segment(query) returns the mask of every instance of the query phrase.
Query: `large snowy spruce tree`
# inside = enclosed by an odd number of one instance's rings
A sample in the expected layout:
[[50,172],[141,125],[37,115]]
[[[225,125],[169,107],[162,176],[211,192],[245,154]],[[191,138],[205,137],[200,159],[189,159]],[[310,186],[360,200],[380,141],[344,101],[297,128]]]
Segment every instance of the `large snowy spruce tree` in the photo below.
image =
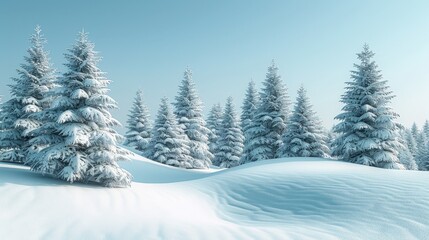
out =
[[278,69],[273,61],[271,65],[269,66],[260,96],[260,102],[257,107],[253,120],[246,131],[246,135],[247,139],[243,151],[247,153],[242,163],[275,158],[278,150],[282,144],[282,136],[285,129],[288,115],[288,106],[289,104],[285,87],[284,86],[278,73]]
[[54,71],[49,61],[48,53],[44,49],[45,40],[41,32],[41,28],[37,26],[34,33],[31,38],[31,46],[28,50],[28,56],[24,57],[25,61],[17,71],[19,76],[17,78],[13,78],[14,84],[10,85],[12,98],[6,102],[2,104],[0,116],[0,161],[26,162],[26,155],[32,153],[29,142],[33,135],[32,131],[38,128],[42,123],[35,113],[40,112],[48,106],[50,98],[46,94],[54,85],[55,76]]
[[151,125],[149,111],[144,103],[143,98],[143,92],[140,90],[138,90],[131,109],[128,116],[127,125],[128,130],[125,136],[126,138],[125,144],[134,148],[139,151],[140,151],[144,154],[150,141],[152,128]]
[[[222,123],[223,112],[222,108],[220,104],[215,104],[211,109],[208,116],[207,121],[207,126],[210,131],[209,136],[209,147],[210,151],[214,156],[217,151],[218,149],[217,145],[217,141],[219,137],[221,131]],[[212,163],[213,165],[218,166],[219,166],[220,162],[216,162],[216,158],[213,158]]]
[[388,90],[387,81],[382,80],[382,76],[376,64],[372,59],[374,54],[366,44],[362,52],[358,54],[359,64],[355,64],[356,69],[352,71],[351,77],[351,81],[347,83],[346,91],[341,100],[345,104],[341,111],[344,111],[335,118],[340,121],[335,127],[335,131],[341,135],[335,140],[332,153],[340,159],[349,162],[384,168],[400,169],[403,168],[398,159],[398,150],[403,146],[399,141],[398,131],[400,126],[394,121],[399,116],[390,109],[390,102],[393,97],[392,93]]
[[[259,103],[259,95],[255,86],[255,84],[252,80],[248,85],[243,102],[242,108],[241,119],[241,128],[243,132],[244,138],[245,136],[244,145],[249,145],[248,141],[250,138],[248,129],[249,130]],[[250,148],[245,148],[243,152],[241,162],[246,162],[248,159]]]
[[218,149],[215,155],[215,162],[218,162],[220,167],[227,168],[238,166],[240,164],[240,160],[244,145],[243,146],[244,138],[241,130],[239,121],[233,105],[232,98],[228,97],[223,116],[222,122],[222,126],[219,137],[217,143]]
[[283,137],[283,144],[278,153],[279,157],[324,157],[328,156],[329,150],[326,143],[325,134],[320,121],[316,116],[316,114],[312,109],[312,107],[306,94],[306,91],[302,86],[298,91],[296,102]]
[[99,58],[94,50],[94,44],[89,41],[87,33],[81,32],[75,44],[65,55],[67,61],[65,65],[68,69],[59,80],[60,87],[55,90],[56,96],[48,111],[44,115],[47,120],[40,129],[41,134],[32,143],[47,146],[32,158],[31,165],[32,169],[45,174],[49,174],[64,180],[71,182],[79,181],[84,182],[93,182],[110,187],[120,187],[129,186],[131,182],[131,175],[117,165],[117,161],[127,159],[127,151],[119,147],[117,142],[123,139],[112,127],[120,124],[111,115],[109,110],[116,107],[116,102],[107,95],[109,80],[105,78],[104,74],[97,66]]
[[187,68],[184,73],[184,77],[179,88],[178,96],[176,98],[174,114],[176,114],[179,125],[183,128],[190,141],[190,148],[192,160],[192,167],[197,169],[208,168],[210,167],[213,156],[209,149],[209,140],[208,138],[210,131],[206,126],[206,123],[203,117],[202,110],[202,103],[196,91],[195,85],[192,79],[192,72]]
[[166,98],[163,98],[154,124],[151,141],[148,146],[146,156],[150,159],[172,166],[184,168],[194,168],[190,153],[189,140],[181,127],[178,123],[175,116],[172,111]]

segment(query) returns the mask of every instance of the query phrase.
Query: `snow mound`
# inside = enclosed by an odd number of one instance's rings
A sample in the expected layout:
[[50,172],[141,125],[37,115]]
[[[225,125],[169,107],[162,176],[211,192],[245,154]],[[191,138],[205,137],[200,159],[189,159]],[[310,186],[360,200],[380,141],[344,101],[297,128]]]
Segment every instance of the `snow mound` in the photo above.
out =
[[429,203],[429,172],[387,170],[316,158],[295,158],[261,161],[222,171],[192,170],[179,169],[159,164],[140,157],[132,161],[120,164],[134,175],[134,181],[131,188],[111,189],[91,185],[71,184],[40,176],[19,165],[0,163],[0,235],[2,239],[425,239],[429,234]]

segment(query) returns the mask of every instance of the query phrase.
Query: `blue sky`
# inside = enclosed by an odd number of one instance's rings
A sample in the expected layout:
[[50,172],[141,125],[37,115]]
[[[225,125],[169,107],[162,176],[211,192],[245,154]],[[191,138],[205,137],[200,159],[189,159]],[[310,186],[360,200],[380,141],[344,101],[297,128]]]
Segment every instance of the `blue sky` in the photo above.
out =
[[16,1],[0,1],[0,93],[6,100],[9,96],[7,85],[16,74],[15,70],[22,62],[29,44],[28,40],[36,24],[40,25],[48,41],[47,48],[56,69],[63,71],[64,53],[73,43],[78,32],[83,28],[90,33],[90,37],[103,58],[99,66],[113,82],[110,87],[112,97],[116,99],[120,109],[114,112],[114,116],[124,124],[137,88],[143,89],[146,102],[154,116],[163,95],[173,100],[177,92],[184,70],[188,66],[192,69],[199,93],[205,105],[205,113],[216,102],[225,103],[227,96],[233,96],[238,110],[248,83],[252,78],[260,88],[270,61],[275,59],[292,101],[301,83],[305,86],[315,109],[327,128],[334,124],[333,118],[339,113],[342,105],[339,100],[356,59],[356,54],[366,42],[376,54],[375,58],[396,97],[392,104],[396,112],[401,115],[399,122],[409,126],[416,121],[420,126],[429,115],[429,1],[373,1],[369,0],[281,1],[230,0],[226,1],[187,0],[179,1],[87,1],[83,0],[65,1],[44,0],[38,1]]

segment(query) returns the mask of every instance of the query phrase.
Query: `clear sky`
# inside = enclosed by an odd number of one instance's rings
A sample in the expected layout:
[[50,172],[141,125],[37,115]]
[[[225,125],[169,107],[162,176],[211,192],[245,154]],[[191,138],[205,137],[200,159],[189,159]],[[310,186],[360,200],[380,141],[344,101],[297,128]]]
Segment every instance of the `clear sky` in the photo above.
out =
[[333,118],[339,113],[342,105],[339,100],[356,59],[356,55],[366,41],[376,54],[375,59],[396,96],[392,104],[396,112],[402,115],[398,121],[408,126],[415,122],[421,126],[429,116],[429,1],[357,0],[325,0],[316,1],[302,0],[286,1],[227,0],[135,1],[79,0],[67,1],[45,0],[36,1],[11,0],[0,2],[0,93],[5,101],[9,96],[7,85],[16,74],[15,70],[22,62],[29,44],[28,40],[37,24],[41,26],[48,43],[46,47],[57,70],[63,71],[64,53],[74,42],[79,31],[83,28],[90,33],[90,37],[103,58],[99,66],[113,82],[110,87],[112,96],[118,102],[120,110],[114,111],[113,115],[125,125],[126,116],[137,89],[143,89],[146,102],[153,116],[157,110],[161,97],[166,96],[173,100],[187,65],[192,69],[199,94],[204,103],[206,114],[211,106],[218,102],[224,103],[228,96],[233,96],[237,109],[241,104],[248,82],[253,79],[259,88],[271,61],[274,58],[292,101],[301,83],[305,86],[315,109],[327,128],[334,124]]

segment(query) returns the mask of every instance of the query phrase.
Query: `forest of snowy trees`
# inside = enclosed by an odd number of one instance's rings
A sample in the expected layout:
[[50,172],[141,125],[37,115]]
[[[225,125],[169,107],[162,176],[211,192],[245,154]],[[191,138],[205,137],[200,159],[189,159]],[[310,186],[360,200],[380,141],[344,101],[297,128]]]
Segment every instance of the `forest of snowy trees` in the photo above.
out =
[[36,172],[70,182],[90,182],[109,187],[125,187],[131,184],[132,176],[118,165],[118,161],[128,159],[132,153],[122,147],[122,143],[149,159],[172,166],[191,169],[205,169],[213,167],[228,168],[256,161],[287,157],[322,157],[382,168],[429,171],[429,120],[420,128],[415,124],[408,129],[395,121],[399,117],[390,106],[393,95],[373,58],[374,54],[366,44],[357,56],[357,61],[340,100],[343,104],[342,111],[335,118],[338,122],[332,129],[324,130],[303,85],[299,90],[293,106],[274,60],[268,67],[265,79],[259,92],[254,82],[250,82],[245,91],[240,113],[236,108],[231,97],[227,99],[224,107],[219,103],[212,106],[207,117],[203,116],[203,105],[190,69],[185,70],[174,101],[170,103],[166,97],[161,99],[159,108],[154,123],[145,104],[143,90],[138,90],[128,115],[127,130],[124,138],[113,129],[120,124],[109,111],[117,107],[116,101],[107,94],[110,81],[97,66],[100,59],[86,33],[82,31],[73,46],[64,54],[66,71],[60,75],[52,68],[40,27],[36,27],[28,53],[10,85],[11,98],[3,101],[0,110],[0,160],[27,165]]

